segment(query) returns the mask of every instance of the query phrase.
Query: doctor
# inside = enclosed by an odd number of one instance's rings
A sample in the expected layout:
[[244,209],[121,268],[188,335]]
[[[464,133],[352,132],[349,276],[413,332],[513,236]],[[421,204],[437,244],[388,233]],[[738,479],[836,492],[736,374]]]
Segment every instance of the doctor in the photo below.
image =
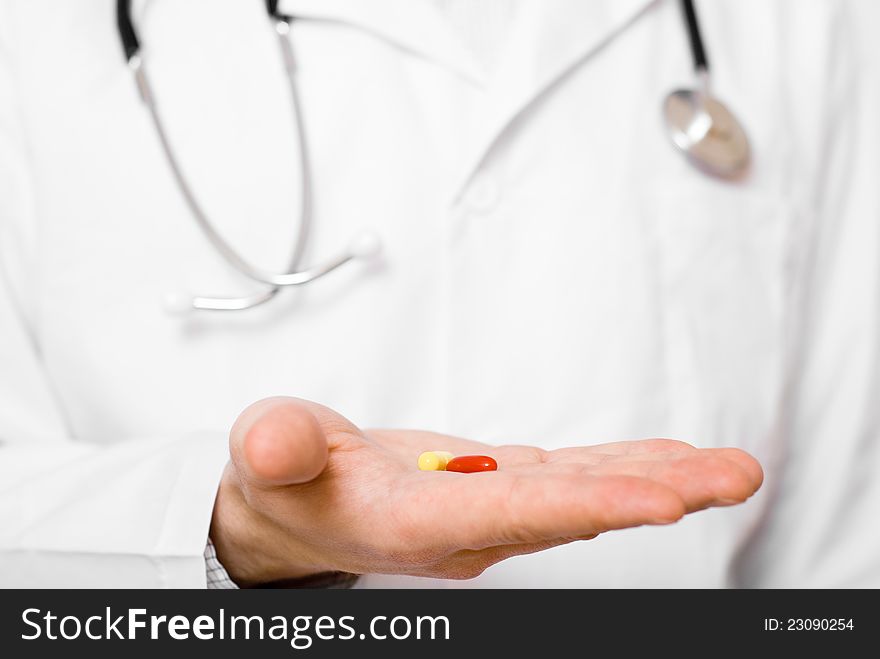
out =
[[[640,0],[280,0],[277,11],[297,19],[281,31],[260,2],[190,0],[133,2],[140,51],[125,65],[113,2],[0,3],[0,578],[6,586],[171,586],[340,583],[333,575],[356,573],[362,586],[880,586],[879,405],[880,223],[877,61],[860,31],[877,13],[868,3],[700,2],[700,26],[712,67],[711,90],[749,130],[750,166],[724,179],[700,169],[675,150],[660,111],[668,91],[695,86],[692,53],[678,2]],[[349,262],[311,284],[278,290],[241,272],[246,262],[269,274],[325,263],[365,230],[382,241],[381,255]],[[500,471],[474,475],[417,472],[414,459],[425,448],[494,455]],[[293,49],[299,113],[293,113],[278,38]],[[259,300],[247,311],[197,311],[204,299]],[[761,484],[762,471],[767,485],[745,505],[682,517],[683,513],[745,501]],[[162,112],[161,140],[141,95]],[[149,91],[131,80],[136,70],[149,71]],[[173,148],[177,170],[170,166],[162,139]]]

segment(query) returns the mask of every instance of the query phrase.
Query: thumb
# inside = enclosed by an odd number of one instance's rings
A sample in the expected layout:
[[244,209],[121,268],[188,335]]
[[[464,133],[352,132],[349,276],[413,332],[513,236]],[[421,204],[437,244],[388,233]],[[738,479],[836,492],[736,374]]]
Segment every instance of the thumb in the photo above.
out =
[[304,483],[316,478],[323,470],[328,461],[328,448],[326,436],[308,403],[294,398],[277,397],[262,400],[246,408],[234,423],[230,433],[230,450],[232,461],[245,483],[269,488]]

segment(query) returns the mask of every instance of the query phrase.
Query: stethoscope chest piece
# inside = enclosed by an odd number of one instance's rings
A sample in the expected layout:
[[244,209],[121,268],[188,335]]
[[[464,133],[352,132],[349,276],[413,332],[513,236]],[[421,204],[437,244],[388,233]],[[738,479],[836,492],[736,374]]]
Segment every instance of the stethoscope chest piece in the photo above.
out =
[[707,174],[726,179],[738,178],[748,169],[750,158],[750,146],[743,126],[725,105],[704,91],[679,89],[668,94],[663,105],[663,112],[668,132],[674,144],[692,164]]
[[710,68],[693,0],[680,0],[687,28],[696,82],[694,89],[676,89],[667,95],[663,104],[663,113],[668,133],[674,144],[692,164],[706,174],[725,179],[735,179],[745,174],[750,162],[750,145],[743,126],[727,107],[710,93]]

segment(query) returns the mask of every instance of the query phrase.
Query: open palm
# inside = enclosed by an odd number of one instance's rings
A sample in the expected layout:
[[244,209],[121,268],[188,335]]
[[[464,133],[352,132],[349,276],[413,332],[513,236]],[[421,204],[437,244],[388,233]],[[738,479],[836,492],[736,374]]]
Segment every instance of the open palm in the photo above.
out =
[[[218,500],[212,534],[225,563],[240,582],[251,583],[329,570],[359,573],[396,573],[449,578],[471,578],[502,559],[593,537],[605,531],[641,525],[672,523],[688,512],[745,501],[762,483],[762,469],[752,457],[737,449],[698,449],[682,442],[657,439],[630,441],[548,451],[529,446],[496,446],[424,431],[361,430],[328,408],[299,399],[275,398],[252,405],[237,421],[230,436],[232,457]],[[498,471],[469,474],[419,471],[415,465],[420,452],[437,449],[454,453],[491,455],[498,461]],[[222,515],[223,500],[234,514]]]

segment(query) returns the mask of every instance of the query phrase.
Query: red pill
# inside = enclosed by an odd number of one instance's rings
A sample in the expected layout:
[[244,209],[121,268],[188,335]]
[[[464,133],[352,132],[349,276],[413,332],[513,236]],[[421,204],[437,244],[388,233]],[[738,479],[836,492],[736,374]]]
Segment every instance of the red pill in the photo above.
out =
[[476,455],[477,456],[458,456],[449,461],[446,466],[446,471],[465,473],[470,473],[497,470],[497,463],[492,457]]

